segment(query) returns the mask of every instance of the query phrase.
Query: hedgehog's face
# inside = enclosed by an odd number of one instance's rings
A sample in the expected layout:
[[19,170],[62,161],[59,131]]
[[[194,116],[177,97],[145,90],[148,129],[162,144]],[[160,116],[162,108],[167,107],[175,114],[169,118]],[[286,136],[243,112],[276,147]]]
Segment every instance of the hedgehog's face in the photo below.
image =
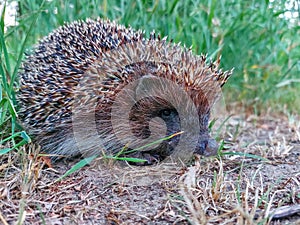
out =
[[[144,139],[148,138],[153,134],[150,132],[159,132],[162,138],[184,131],[182,128],[180,116],[177,110],[173,107],[168,102],[157,97],[152,97],[150,98],[142,99],[133,106],[129,116],[131,131],[138,139]],[[209,112],[194,119],[198,119],[201,124],[201,129],[198,133],[188,134],[190,141],[195,143],[196,148],[194,150],[195,153],[208,156],[216,153],[218,145],[215,140],[210,138],[208,132]],[[160,145],[148,151],[148,158],[145,158],[149,164],[156,160],[161,160],[171,155],[180,140],[181,135],[177,135],[169,139],[162,141]],[[190,123],[192,127],[195,122],[191,117]],[[149,157],[150,154],[153,157]]]
[[[167,104],[161,99],[157,97],[153,98],[149,98],[143,99],[135,104],[132,109],[129,116],[130,125],[132,134],[139,139],[146,139],[150,137],[155,131],[155,135],[159,134],[159,137],[163,138],[177,133],[181,131],[181,127],[180,118],[178,113],[176,109],[171,106]],[[150,151],[156,152],[163,158],[171,154],[171,153],[176,146],[179,140],[179,136],[176,136],[168,140],[162,141],[161,145]]]

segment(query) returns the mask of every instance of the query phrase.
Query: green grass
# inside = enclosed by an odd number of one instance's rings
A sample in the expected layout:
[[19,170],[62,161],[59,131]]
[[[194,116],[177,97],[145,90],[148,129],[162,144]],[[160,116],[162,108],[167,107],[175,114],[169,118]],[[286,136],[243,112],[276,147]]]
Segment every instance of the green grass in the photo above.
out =
[[300,100],[299,96],[300,84],[299,80],[300,64],[300,28],[281,17],[285,10],[283,0],[276,1],[276,10],[271,9],[272,5],[269,1],[217,0],[158,0],[154,1],[138,0],[97,0],[67,1],[57,0],[49,1],[29,0],[20,0],[16,26],[8,27],[4,34],[4,28],[3,13],[0,22],[0,55],[1,59],[0,72],[0,140],[9,137],[10,148],[25,140],[23,136],[14,135],[18,131],[23,131],[17,125],[17,105],[15,99],[15,94],[18,88],[18,79],[17,74],[25,48],[29,49],[41,38],[65,22],[81,19],[102,17],[117,21],[122,24],[146,31],[146,36],[154,29],[163,36],[167,35],[171,39],[192,48],[196,54],[206,53],[213,58],[222,55],[222,68],[227,69],[235,68],[234,74],[225,87],[225,95],[227,103],[238,101],[242,103],[244,107],[251,108],[258,113],[264,112],[269,107],[278,112],[286,110],[290,113],[300,113]]

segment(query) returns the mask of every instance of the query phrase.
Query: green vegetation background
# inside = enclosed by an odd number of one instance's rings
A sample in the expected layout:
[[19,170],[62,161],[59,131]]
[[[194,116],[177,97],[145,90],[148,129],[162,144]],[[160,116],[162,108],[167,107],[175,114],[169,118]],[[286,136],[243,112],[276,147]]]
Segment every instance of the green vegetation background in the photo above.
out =
[[[254,0],[250,1],[238,0],[147,0],[75,0],[71,1],[59,0],[46,1],[32,0],[20,0],[17,19],[18,26],[8,27],[4,34],[3,13],[0,22],[0,54],[1,58],[0,69],[0,136],[0,145],[12,140],[12,146],[19,145],[14,142],[16,136],[21,136],[25,142],[29,138],[23,133],[16,133],[18,129],[16,121],[17,116],[14,96],[18,86],[18,79],[17,74],[24,51],[27,51],[44,36],[66,22],[82,19],[99,17],[115,20],[119,23],[138,29],[145,30],[147,35],[154,30],[158,33],[192,48],[196,54],[206,53],[213,59],[222,54],[222,66],[225,70],[235,68],[234,74],[229,81],[225,88],[226,103],[238,102],[243,108],[258,114],[270,109],[274,112],[300,113],[300,21],[299,14],[294,23],[284,18],[284,14],[287,10],[285,5],[288,1],[278,0],[273,3],[267,0]],[[299,0],[294,2],[300,4]]]

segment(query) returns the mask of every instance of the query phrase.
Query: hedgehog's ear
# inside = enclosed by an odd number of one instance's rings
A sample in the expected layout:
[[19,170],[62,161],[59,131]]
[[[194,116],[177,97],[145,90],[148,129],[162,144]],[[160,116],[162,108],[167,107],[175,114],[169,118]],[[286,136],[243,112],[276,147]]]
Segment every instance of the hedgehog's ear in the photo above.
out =
[[140,78],[137,81],[135,88],[135,96],[140,99],[141,98],[146,97],[157,96],[161,91],[159,87],[161,87],[161,81],[157,76],[151,75],[145,75]]

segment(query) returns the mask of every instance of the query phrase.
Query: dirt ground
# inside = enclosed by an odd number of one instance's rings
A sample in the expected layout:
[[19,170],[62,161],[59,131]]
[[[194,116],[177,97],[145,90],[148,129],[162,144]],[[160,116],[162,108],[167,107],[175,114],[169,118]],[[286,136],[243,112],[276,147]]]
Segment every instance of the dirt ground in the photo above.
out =
[[226,141],[220,157],[200,158],[186,165],[161,164],[155,167],[111,166],[104,167],[96,160],[91,164],[59,181],[54,182],[74,165],[75,161],[61,161],[54,163],[50,169],[43,160],[32,157],[35,147],[27,148],[33,153],[30,155],[13,152],[0,157],[0,224],[109,224],[113,225],[124,224],[244,224],[300,224],[300,119],[294,116],[241,116],[233,115],[222,128],[220,137]]

